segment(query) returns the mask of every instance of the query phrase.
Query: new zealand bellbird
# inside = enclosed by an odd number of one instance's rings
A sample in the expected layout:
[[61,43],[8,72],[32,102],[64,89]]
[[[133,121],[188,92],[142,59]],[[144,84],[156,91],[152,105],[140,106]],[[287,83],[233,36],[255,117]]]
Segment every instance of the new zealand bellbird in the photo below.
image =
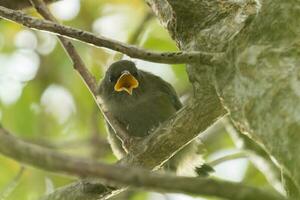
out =
[[[107,110],[113,115],[115,119],[127,129],[128,134],[137,137],[144,137],[148,135],[161,123],[166,120],[182,107],[182,105],[173,87],[168,83],[159,77],[148,72],[138,70],[133,62],[126,60],[121,60],[114,63],[108,68],[99,88],[99,93]],[[186,170],[193,171],[197,168],[191,169],[187,169],[193,167],[200,166],[202,161],[201,155],[197,154],[197,141],[193,141],[186,146],[176,154],[165,164],[165,168],[176,172]],[[120,159],[126,154],[118,137],[108,123],[107,123],[109,135],[108,138],[110,144],[115,155]],[[197,169],[202,175],[213,169],[206,165],[202,165],[201,170]],[[179,173],[183,175],[187,173]]]

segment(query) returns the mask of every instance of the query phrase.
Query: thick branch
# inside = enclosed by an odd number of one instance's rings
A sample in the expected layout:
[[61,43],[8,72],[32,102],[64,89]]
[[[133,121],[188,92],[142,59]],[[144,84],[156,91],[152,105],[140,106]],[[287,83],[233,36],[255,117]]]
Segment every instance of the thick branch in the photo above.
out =
[[[127,43],[131,45],[133,45],[137,43],[139,38],[145,29],[145,27],[152,18],[154,18],[154,16],[152,12],[148,11],[143,18],[132,34],[128,39]],[[114,56],[114,60],[121,60],[124,56],[125,55],[121,53],[118,53]]]
[[[78,71],[81,77],[84,81],[88,88],[91,92],[94,98],[96,98],[97,92],[97,84],[95,79],[91,73],[88,70],[80,56],[77,52],[75,48],[72,43],[65,38],[61,36],[58,36],[59,40],[61,41],[62,45],[66,51],[74,65],[74,69]],[[123,140],[124,141],[128,140],[128,135],[124,128],[123,128],[117,120],[115,120],[113,116],[107,111],[105,109],[102,102],[98,101],[98,104],[100,109],[104,116],[107,120],[120,136]],[[42,0],[31,0],[32,4],[41,15],[45,18],[52,21],[56,22],[56,20],[52,14],[51,14],[46,5]],[[97,97],[99,101],[100,97]]]
[[98,37],[92,33],[78,29],[66,26],[61,25],[50,21],[37,19],[26,15],[20,11],[16,11],[0,6],[0,15],[1,17],[21,24],[30,28],[47,31],[55,34],[67,37],[71,39],[76,39],[89,44],[95,45],[95,46],[108,48],[125,54],[131,57],[150,61],[154,62],[165,63],[183,63],[198,62],[204,64],[211,64],[212,62],[216,62],[216,58],[223,55],[219,53],[212,53],[193,51],[195,52],[171,52],[159,53],[147,50],[137,47],[133,45],[130,45],[114,40],[99,36]]
[[56,152],[36,145],[30,144],[16,138],[3,129],[1,127],[0,132],[0,152],[5,155],[18,161],[55,172],[63,172],[71,175],[84,176],[91,176],[100,178],[118,185],[128,185],[140,188],[165,192],[180,192],[189,194],[215,196],[233,200],[251,200],[255,199],[274,200],[284,199],[282,196],[245,185],[223,181],[206,179],[182,177],[178,177],[170,175],[162,175],[158,173],[150,173],[145,170],[130,167],[111,165],[100,163],[90,160],[75,158],[71,156],[61,154]]
[[[218,119],[226,114],[226,113],[219,101],[218,97],[211,94],[211,96],[204,97],[202,100],[195,99],[182,109],[169,120],[162,124],[160,127],[144,140],[137,144],[135,144],[135,149],[126,157],[120,161],[121,165],[142,167],[149,169],[157,169],[177,151],[206,129]],[[80,191],[80,196],[90,200],[99,199],[99,195],[104,199],[115,194],[119,192],[110,189],[102,190],[106,186],[102,186],[100,191],[94,188],[100,188],[98,183],[97,187],[92,183],[84,185],[88,188],[81,192]],[[62,198],[66,200],[73,200],[74,197],[70,191],[77,192],[81,190],[82,184],[78,183],[63,188],[44,199],[51,200]],[[93,191],[91,192],[85,192],[86,191]]]
[[[300,192],[300,175],[299,171],[300,161],[299,156],[300,148],[299,144],[300,133],[299,74],[300,53],[299,48],[299,33],[300,29],[298,25],[300,13],[293,0],[282,1],[278,0],[249,0],[231,1],[209,0],[188,0],[184,1],[174,0],[148,0],[148,2],[160,19],[183,49],[196,50],[210,50],[215,51],[223,49],[227,52],[223,64],[215,67],[216,71],[212,70],[209,74],[214,78],[216,88],[225,105],[229,109],[235,125],[241,132],[247,134],[254,140],[264,146],[268,154],[277,161],[284,173],[288,175]],[[201,85],[197,77],[201,76],[201,71],[196,72],[199,67],[195,65],[189,68],[189,78]],[[229,14],[214,11],[222,9],[227,10],[227,4],[229,7]],[[212,9],[207,9],[207,5],[213,5]],[[217,20],[211,20],[215,13]],[[198,16],[204,19],[197,22]],[[200,4],[197,6],[188,6],[193,4]]]

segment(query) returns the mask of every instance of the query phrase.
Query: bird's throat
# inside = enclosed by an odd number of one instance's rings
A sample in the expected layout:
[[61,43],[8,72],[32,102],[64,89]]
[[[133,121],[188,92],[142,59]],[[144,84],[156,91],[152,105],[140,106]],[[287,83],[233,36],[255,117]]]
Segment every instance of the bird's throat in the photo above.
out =
[[139,85],[139,83],[137,79],[132,75],[128,72],[125,72],[120,76],[115,85],[114,88],[115,91],[120,92],[124,91],[126,92],[130,95],[132,95],[133,91],[133,89],[137,88]]

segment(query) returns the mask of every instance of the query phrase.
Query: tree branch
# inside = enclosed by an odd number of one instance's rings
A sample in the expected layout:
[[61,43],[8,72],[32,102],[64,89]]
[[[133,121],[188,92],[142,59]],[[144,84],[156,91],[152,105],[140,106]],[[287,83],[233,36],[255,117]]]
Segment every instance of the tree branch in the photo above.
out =
[[210,166],[213,167],[225,162],[237,159],[246,158],[248,158],[248,154],[247,156],[246,152],[238,152],[233,154],[232,154],[221,157],[211,161],[212,162],[206,163]]
[[61,172],[72,175],[83,176],[91,176],[99,178],[110,183],[114,183],[118,185],[128,185],[140,188],[164,192],[178,192],[190,194],[221,197],[232,200],[251,200],[255,199],[272,200],[281,200],[285,198],[274,192],[269,192],[256,188],[236,183],[225,181],[207,179],[184,177],[178,177],[171,175],[164,175],[157,173],[150,173],[146,170],[130,167],[104,164],[90,160],[77,158],[59,153],[36,145],[30,144],[18,139],[11,135],[4,129],[0,127],[0,152],[4,155],[21,162],[54,172]]
[[99,36],[98,37],[92,33],[78,29],[67,26],[64,26],[50,21],[37,19],[29,16],[20,11],[16,11],[0,6],[0,16],[4,18],[34,29],[47,31],[54,34],[63,36],[72,39],[76,39],[80,41],[100,47],[108,48],[125,54],[131,57],[159,63],[168,63],[172,64],[179,63],[185,63],[198,62],[204,64],[210,64],[217,61],[218,58],[224,54],[220,53],[212,53],[195,51],[189,52],[168,52],[160,53],[142,49],[133,45],[130,45],[114,40]]
[[[181,45],[181,49],[213,51],[226,51],[222,65],[215,66],[216,71],[210,70],[209,75],[215,81],[214,85],[223,101],[225,106],[229,109],[232,119],[239,130],[261,144],[277,163],[282,171],[289,176],[299,193],[300,189],[300,159],[299,154],[300,150],[299,141],[300,122],[299,117],[300,110],[299,95],[299,54],[299,34],[293,34],[299,32],[298,20],[300,16],[299,10],[295,8],[295,0],[282,1],[278,0],[247,0],[231,1],[209,0],[188,0],[184,1],[174,0],[147,0],[154,11],[176,41]],[[189,78],[195,81],[194,86],[201,85],[200,79],[201,73],[199,66],[195,65],[188,68]],[[217,11],[221,9],[225,9],[224,13]],[[229,12],[225,10],[229,6]]]

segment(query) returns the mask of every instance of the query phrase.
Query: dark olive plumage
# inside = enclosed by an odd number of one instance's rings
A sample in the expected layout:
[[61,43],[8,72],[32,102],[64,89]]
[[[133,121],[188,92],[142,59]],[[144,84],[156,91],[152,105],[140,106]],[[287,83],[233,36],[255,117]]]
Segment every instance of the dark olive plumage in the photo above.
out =
[[[126,60],[122,60],[111,65],[106,74],[100,86],[100,94],[102,97],[108,110],[126,127],[129,134],[142,137],[147,135],[149,131],[170,117],[174,113],[182,107],[182,105],[178,98],[176,93],[170,84],[166,82],[159,77],[144,71],[139,70],[136,68],[134,63]],[[123,71],[128,71],[138,80],[139,84],[138,88],[134,89],[132,95],[128,95],[125,91],[120,92],[114,91],[114,86]]]
[[[137,137],[144,137],[151,133],[151,131],[161,123],[165,121],[180,109],[182,105],[173,87],[168,83],[159,77],[147,72],[137,69],[133,62],[126,60],[122,60],[112,64],[108,69],[103,80],[102,81],[100,86],[99,93],[104,102],[105,106],[114,117],[116,119],[125,127],[130,135]],[[124,71],[128,71],[139,82],[139,86],[133,90],[132,94],[130,95],[125,91],[115,91],[114,86]],[[171,169],[176,170],[181,160],[184,160],[191,155],[195,156],[197,150],[196,143],[192,142],[172,158],[168,165]],[[116,136],[112,129],[108,124],[109,132],[109,141],[115,154],[119,158],[123,157],[125,154],[120,141]]]

